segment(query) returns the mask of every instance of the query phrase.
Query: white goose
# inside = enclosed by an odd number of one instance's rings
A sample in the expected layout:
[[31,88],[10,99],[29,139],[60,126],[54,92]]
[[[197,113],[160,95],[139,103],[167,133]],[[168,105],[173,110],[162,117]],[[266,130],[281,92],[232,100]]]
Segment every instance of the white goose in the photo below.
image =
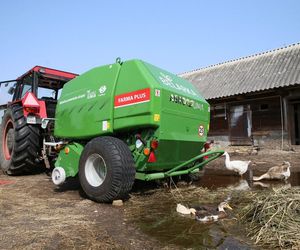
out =
[[248,167],[251,161],[242,161],[238,160],[230,161],[230,158],[228,153],[226,152],[222,155],[226,157],[225,161],[225,165],[227,169],[233,171],[238,172],[241,177],[248,169]]
[[197,211],[193,208],[191,208],[185,207],[185,206],[181,204],[177,204],[176,211],[181,214],[188,215],[193,214]]

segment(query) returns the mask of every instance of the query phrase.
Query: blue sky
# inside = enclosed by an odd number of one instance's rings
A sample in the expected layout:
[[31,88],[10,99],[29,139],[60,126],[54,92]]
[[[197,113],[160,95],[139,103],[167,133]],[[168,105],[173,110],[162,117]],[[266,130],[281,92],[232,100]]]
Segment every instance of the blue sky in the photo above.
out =
[[295,43],[300,41],[300,1],[293,0],[277,1],[260,1],[256,0],[248,1],[168,1],[159,1],[155,0],[147,1],[98,1],[54,0],[48,1],[20,0],[0,1],[0,80],[13,79],[20,75],[35,65],[41,65],[77,73],[81,73],[93,67],[114,62],[116,57],[120,57],[124,60],[135,58],[139,58],[149,62],[174,73],[180,73],[217,63]]

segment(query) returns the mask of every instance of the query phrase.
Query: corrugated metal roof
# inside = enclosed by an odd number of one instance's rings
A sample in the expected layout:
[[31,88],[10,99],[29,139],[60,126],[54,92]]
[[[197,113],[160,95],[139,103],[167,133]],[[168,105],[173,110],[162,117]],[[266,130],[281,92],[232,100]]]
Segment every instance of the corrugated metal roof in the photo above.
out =
[[289,46],[243,58],[222,63],[178,75],[192,82],[199,90],[202,95],[207,99],[214,99],[252,92],[259,91],[300,84],[300,42]]

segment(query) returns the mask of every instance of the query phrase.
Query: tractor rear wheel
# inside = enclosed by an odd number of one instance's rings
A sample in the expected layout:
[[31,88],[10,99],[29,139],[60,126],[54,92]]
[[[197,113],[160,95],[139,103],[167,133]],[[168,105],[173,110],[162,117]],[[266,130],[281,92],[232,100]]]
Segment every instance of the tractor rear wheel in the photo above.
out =
[[1,129],[0,152],[0,166],[3,171],[8,174],[18,174],[26,172],[33,168],[36,164],[36,160],[40,149],[40,132],[39,128],[33,125],[28,125],[24,116],[22,107],[18,105],[14,105],[6,110],[2,120]]
[[113,137],[106,136],[104,137],[99,137],[91,140],[85,147],[81,155],[79,166],[79,179],[83,190],[89,198],[98,202],[110,202],[116,199],[124,198],[128,194],[132,187],[135,179],[135,168],[133,158],[127,145],[122,141]]

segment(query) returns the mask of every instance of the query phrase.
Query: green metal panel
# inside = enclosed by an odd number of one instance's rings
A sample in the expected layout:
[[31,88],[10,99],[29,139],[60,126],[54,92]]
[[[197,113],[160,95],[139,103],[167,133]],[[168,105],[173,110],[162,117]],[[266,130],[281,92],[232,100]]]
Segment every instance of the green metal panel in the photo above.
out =
[[55,163],[55,167],[63,167],[66,173],[67,178],[68,177],[72,176],[73,177],[77,175],[79,166],[79,162],[80,156],[83,150],[84,146],[78,143],[67,144],[67,148],[69,148],[69,153],[66,153],[64,149],[60,151],[58,158]]
[[165,89],[176,93],[180,95],[183,95],[191,98],[195,98],[203,100],[205,102],[204,98],[199,94],[197,90],[191,83],[184,79],[178,76],[167,71],[145,62],[142,62],[145,66],[153,76],[155,78],[156,82],[160,85]]
[[200,154],[200,152],[206,140],[209,127],[210,111],[209,105],[191,83],[173,74],[147,63],[144,63],[155,79],[161,87],[160,126],[156,133],[157,138],[159,138],[159,146],[155,153],[157,162],[153,163],[147,163],[140,168],[144,171],[160,171],[164,169],[170,169],[176,165],[184,162]]
[[112,97],[119,70],[121,66],[118,63],[95,68],[87,72],[68,82],[64,87],[56,109],[55,135],[58,137],[69,138],[90,138],[104,134],[108,134],[112,132],[111,121],[113,101]]
[[[142,61],[138,60],[131,60],[133,61],[123,62],[116,88],[115,97],[114,126],[114,131],[130,130],[131,129],[143,127],[159,127],[159,120],[154,117],[160,114],[161,98],[157,97],[154,93],[160,90],[160,87],[153,77],[144,65]],[[122,102],[122,98],[129,98],[128,103]],[[149,91],[149,96],[145,96],[147,91]],[[125,96],[121,95],[125,93]]]

